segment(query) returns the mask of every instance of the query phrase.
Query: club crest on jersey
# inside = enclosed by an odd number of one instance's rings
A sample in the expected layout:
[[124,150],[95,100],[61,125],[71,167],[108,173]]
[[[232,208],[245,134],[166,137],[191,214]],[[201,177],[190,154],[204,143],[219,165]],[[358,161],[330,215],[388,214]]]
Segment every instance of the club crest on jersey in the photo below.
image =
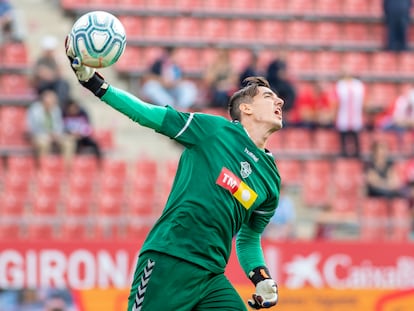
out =
[[252,172],[252,171],[251,167],[249,163],[245,161],[241,162],[240,161],[241,167],[240,173],[243,178],[247,178]]
[[231,192],[232,195],[242,204],[244,208],[249,209],[253,204],[257,198],[257,193],[252,189],[244,182],[229,170],[227,168],[223,168],[220,173],[216,181],[216,184]]

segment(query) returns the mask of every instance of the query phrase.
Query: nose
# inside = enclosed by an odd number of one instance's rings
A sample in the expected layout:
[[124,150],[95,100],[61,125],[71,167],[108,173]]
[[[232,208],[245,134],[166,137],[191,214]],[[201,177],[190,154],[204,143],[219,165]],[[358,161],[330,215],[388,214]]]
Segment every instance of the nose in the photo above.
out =
[[275,102],[276,102],[276,104],[281,106],[282,108],[284,104],[284,100],[278,97]]

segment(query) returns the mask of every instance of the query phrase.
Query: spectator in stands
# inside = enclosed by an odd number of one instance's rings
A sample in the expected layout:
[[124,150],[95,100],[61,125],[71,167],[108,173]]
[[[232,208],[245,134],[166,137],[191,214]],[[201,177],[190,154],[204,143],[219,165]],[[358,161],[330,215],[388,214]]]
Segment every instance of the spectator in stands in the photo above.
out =
[[414,129],[414,87],[409,87],[411,88],[405,90],[396,100],[392,108],[391,115],[388,124],[384,124],[384,129],[390,129],[395,130],[401,132]]
[[270,240],[287,240],[296,238],[295,225],[296,215],[295,206],[294,202],[291,196],[290,197],[282,185],[278,206],[274,215],[271,219],[264,233],[263,237]]
[[9,0],[0,0],[0,45],[9,42],[18,42],[23,40],[23,33],[19,19],[16,10]]
[[392,51],[404,51],[408,49],[407,38],[407,34],[410,22],[411,0],[383,0],[383,8],[385,23],[387,30],[387,34],[386,49]]
[[142,95],[154,104],[161,106],[168,105],[180,109],[189,109],[195,104],[198,96],[198,91],[196,86],[193,82],[184,79],[182,70],[176,59],[176,49],[172,47],[165,47],[162,54],[151,66],[149,74],[145,77],[142,89]]
[[101,151],[99,145],[93,137],[93,128],[88,114],[86,110],[82,107],[78,101],[73,98],[71,98],[65,106],[65,110],[63,111],[63,115],[64,129],[67,134],[68,138],[73,141],[74,151],[75,154],[80,154],[92,152],[96,157],[99,161],[101,158]]
[[365,178],[366,184],[366,192],[369,197],[378,197],[391,198],[401,196],[403,188],[402,180],[397,171],[395,163],[390,156],[387,143],[383,141],[374,141],[371,147],[370,157],[366,164]]
[[206,89],[207,101],[209,107],[227,109],[227,104],[230,97],[238,86],[237,75],[231,63],[229,49],[218,49],[214,59],[207,67],[204,73],[203,81]]
[[46,89],[41,92],[39,96],[39,100],[31,104],[28,109],[27,112],[28,137],[32,145],[37,156],[41,156],[52,153],[59,154],[63,153],[68,156],[66,142],[65,144],[64,130],[64,126],[62,114],[62,110],[60,109],[56,92],[54,90]]
[[239,84],[238,82],[239,87],[243,87],[243,82],[247,77],[256,76],[264,76],[264,75],[260,70],[258,67],[258,60],[259,56],[257,52],[258,51],[251,51],[249,60],[246,65],[242,70],[239,75]]
[[348,68],[344,67],[341,78],[336,82],[335,89],[337,103],[336,122],[336,129],[338,130],[341,144],[341,155],[345,157],[360,157],[360,148],[359,133],[363,130],[364,126],[363,120],[365,103],[365,86],[361,80],[353,76],[353,75]]
[[325,81],[320,80],[309,84],[302,85],[299,89],[295,105],[291,114],[291,121],[292,125],[299,127],[311,129],[311,130],[319,128],[330,129],[334,128],[336,109],[335,97],[333,88]]
[[284,123],[287,125],[290,119],[290,115],[294,107],[296,99],[296,89],[293,84],[289,79],[287,75],[287,65],[285,60],[281,57],[277,56],[274,60],[270,62],[266,70],[266,79],[268,80],[273,91],[277,93],[279,97],[284,100]]
[[58,40],[53,36],[48,35],[43,38],[41,44],[41,53],[35,62],[33,69],[33,74],[32,79],[33,85],[37,92],[42,92],[43,89],[53,89],[56,93],[58,97],[61,109],[64,109],[64,104],[69,100],[70,88],[68,81],[64,78],[62,69],[60,64],[62,63],[57,56]]

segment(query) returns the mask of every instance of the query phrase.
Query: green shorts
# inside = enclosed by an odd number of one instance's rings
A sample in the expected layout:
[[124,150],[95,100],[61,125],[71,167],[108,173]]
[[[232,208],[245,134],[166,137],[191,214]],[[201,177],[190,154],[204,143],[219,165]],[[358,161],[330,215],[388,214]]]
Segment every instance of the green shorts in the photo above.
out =
[[215,274],[189,262],[159,252],[147,251],[139,257],[128,301],[128,311],[195,311],[210,310],[247,311],[246,305],[224,274]]

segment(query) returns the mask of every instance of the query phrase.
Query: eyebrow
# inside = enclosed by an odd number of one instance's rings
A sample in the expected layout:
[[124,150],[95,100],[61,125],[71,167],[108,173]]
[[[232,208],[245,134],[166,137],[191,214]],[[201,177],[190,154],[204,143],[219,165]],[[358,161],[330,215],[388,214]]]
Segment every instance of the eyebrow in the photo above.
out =
[[266,91],[261,94],[264,96],[268,95],[275,96],[277,95],[273,92],[269,91]]

